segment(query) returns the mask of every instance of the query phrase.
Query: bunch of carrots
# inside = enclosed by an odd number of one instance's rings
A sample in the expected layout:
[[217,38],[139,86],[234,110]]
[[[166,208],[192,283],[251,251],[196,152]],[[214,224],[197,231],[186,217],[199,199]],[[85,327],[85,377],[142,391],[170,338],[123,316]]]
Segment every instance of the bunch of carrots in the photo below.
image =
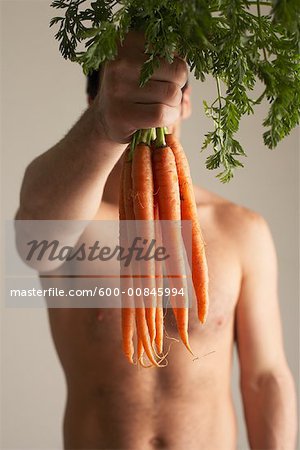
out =
[[[173,257],[165,261],[168,273],[174,275],[167,276],[170,287],[184,288],[184,303],[181,299],[179,305],[175,298],[170,298],[180,338],[188,350],[193,354],[188,340],[188,293],[185,274],[184,252],[181,243],[180,227],[168,227],[166,232],[155,225],[160,221],[170,221],[171,225],[184,220],[192,221],[192,252],[187,254],[192,276],[193,285],[197,300],[198,316],[201,323],[205,322],[208,310],[208,275],[204,244],[198,218],[191,177],[188,162],[183,149],[178,139],[164,128],[140,130],[134,134],[131,144],[125,152],[120,186],[119,216],[120,220],[120,246],[126,247],[142,229],[142,236],[150,240],[155,235],[156,247],[167,241]],[[141,288],[142,293],[145,286],[154,292],[163,286],[163,262],[152,259],[146,263],[146,276],[141,273],[137,260],[132,265],[132,275],[121,275],[122,306],[122,327],[123,349],[125,355],[132,365],[136,361],[144,367],[162,367],[167,354],[163,352],[164,326],[164,314],[162,297],[151,295],[151,304],[144,296],[136,297],[134,305],[128,303],[128,287]],[[136,330],[136,351],[133,343]],[[143,362],[145,353],[149,362]]]

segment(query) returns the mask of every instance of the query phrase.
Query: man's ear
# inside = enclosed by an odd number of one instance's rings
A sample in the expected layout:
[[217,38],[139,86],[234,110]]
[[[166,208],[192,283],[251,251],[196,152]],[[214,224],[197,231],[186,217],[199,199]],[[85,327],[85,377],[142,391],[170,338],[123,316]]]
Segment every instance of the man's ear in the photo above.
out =
[[190,85],[188,85],[184,91],[183,94],[182,98],[181,111],[181,117],[183,120],[188,118],[191,114],[192,110],[191,99],[191,90],[192,90]]

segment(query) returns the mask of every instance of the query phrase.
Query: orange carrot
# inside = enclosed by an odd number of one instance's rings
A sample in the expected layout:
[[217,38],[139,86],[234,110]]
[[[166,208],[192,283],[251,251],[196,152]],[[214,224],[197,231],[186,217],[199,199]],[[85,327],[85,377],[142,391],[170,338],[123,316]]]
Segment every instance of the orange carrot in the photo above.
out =
[[144,351],[143,343],[140,337],[139,337],[137,341],[137,359],[140,363],[143,359]]
[[152,367],[152,364],[148,364],[144,362],[144,349],[143,344],[141,338],[139,338],[137,344],[137,359],[140,365],[144,368],[148,368]]
[[[137,336],[138,340],[140,339],[143,345],[146,354],[150,362],[155,366],[159,366],[153,354],[153,350],[151,344],[148,327],[145,315],[145,310],[138,298],[136,298],[135,314],[136,320]],[[134,221],[135,219],[133,203],[132,169],[132,161],[127,158],[124,161],[124,171],[123,188],[126,219],[129,221]],[[138,266],[134,259],[132,263],[134,276],[133,280],[134,284],[134,290],[141,287],[141,280],[140,275],[138,272]],[[133,230],[134,224],[131,222],[129,225],[128,236],[129,242],[132,242],[136,234],[135,230]]]
[[[128,308],[128,302],[130,299],[128,296],[128,290],[132,285],[132,279],[122,273],[123,269],[121,265],[120,287],[122,303],[122,311],[121,315],[122,325],[122,335],[123,351],[129,362],[133,364],[134,344],[133,346],[134,326],[135,312],[134,308]],[[124,248],[128,247],[128,243],[127,230],[122,221],[126,220],[123,185],[124,177],[124,164],[123,166],[120,185],[119,200],[119,209],[120,231],[120,246]],[[128,149],[125,153],[124,158],[128,158]]]
[[[133,154],[132,169],[133,203],[135,220],[140,222],[136,224],[138,236],[148,241],[149,245],[155,237],[154,220],[153,185],[153,180],[151,156],[151,148],[147,145],[143,143],[139,143],[136,147]],[[154,344],[156,329],[155,319],[156,315],[156,299],[154,295],[144,297],[144,302],[147,302],[146,313],[146,317],[150,336],[151,344]],[[142,263],[144,270],[142,281],[144,290],[149,289],[149,292],[155,292],[156,285],[155,282],[155,259],[151,259]]]
[[[157,295],[157,299],[156,316],[155,320],[156,324],[156,332],[155,341],[158,355],[163,353],[163,332],[164,330],[163,319],[164,321],[162,300],[163,296]],[[162,292],[163,294],[163,265],[162,261],[155,260],[155,267],[156,287],[157,293]],[[161,233],[159,221],[159,212],[158,205],[157,202],[154,206],[154,212],[155,226],[156,224],[155,230],[156,248],[161,247],[162,245]]]
[[208,292],[208,274],[207,263],[205,253],[205,246],[200,227],[190,171],[187,159],[183,149],[180,143],[175,136],[169,134],[165,136],[167,144],[171,147],[175,157],[180,189],[181,215],[181,220],[190,220],[192,223],[192,255],[188,255],[190,267],[191,267],[193,283],[197,299],[198,313],[199,320],[204,323],[207,316],[209,303]]
[[[159,208],[159,214],[160,220],[167,221],[172,221],[167,228],[163,225],[163,238],[164,244],[169,243],[167,250],[171,257],[165,260],[169,280],[171,287],[183,287],[185,295],[179,301],[187,303],[187,288],[185,276],[185,269],[184,258],[181,243],[181,235],[180,230],[174,221],[180,221],[180,199],[178,179],[174,154],[169,146],[156,148],[153,153],[153,170],[155,181],[155,194],[157,197]],[[182,341],[188,350],[192,353],[189,343],[188,336],[188,308],[184,307],[177,307],[177,301],[174,302],[175,297],[170,297],[173,306],[175,304],[175,315],[177,323],[178,331]]]
[[[130,363],[134,364],[133,358],[134,350],[133,340],[134,330],[134,322],[135,312],[133,308],[127,308],[123,306],[122,309],[122,329],[123,347],[123,351]],[[124,284],[123,287],[124,290]]]

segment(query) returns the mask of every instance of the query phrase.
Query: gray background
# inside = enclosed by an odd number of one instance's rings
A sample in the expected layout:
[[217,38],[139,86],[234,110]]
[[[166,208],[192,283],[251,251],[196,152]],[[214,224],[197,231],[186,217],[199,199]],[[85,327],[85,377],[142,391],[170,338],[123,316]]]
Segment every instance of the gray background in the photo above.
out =
[[[85,109],[86,103],[84,79],[80,67],[65,61],[60,56],[53,35],[54,31],[47,28],[54,11],[49,8],[50,0],[1,0],[1,50],[2,166],[2,204],[3,218],[12,218],[17,208],[21,181],[26,167],[33,158],[57,142],[66,132]],[[248,151],[245,169],[239,170],[231,184],[223,186],[204,166],[205,155],[199,152],[204,135],[212,124],[203,116],[202,99],[212,100],[215,95],[215,84],[210,80],[204,85],[192,79],[193,95],[193,116],[183,125],[182,138],[190,163],[194,182],[204,187],[262,214],[269,223],[276,245],[279,263],[279,277],[280,300],[287,358],[295,379],[298,380],[298,177],[299,129],[294,131],[276,150],[271,151],[263,147],[261,123],[268,109],[266,103],[258,108],[255,117],[250,117],[243,121],[239,135],[241,141]],[[50,336],[46,310],[36,309],[5,309],[2,303],[1,391],[2,401],[2,448],[13,449],[56,449],[61,448],[61,426],[65,397],[65,382]],[[233,382],[233,388],[240,428],[239,437],[239,449],[248,449],[238,389],[238,368],[235,360]],[[255,97],[262,90],[258,85]]]

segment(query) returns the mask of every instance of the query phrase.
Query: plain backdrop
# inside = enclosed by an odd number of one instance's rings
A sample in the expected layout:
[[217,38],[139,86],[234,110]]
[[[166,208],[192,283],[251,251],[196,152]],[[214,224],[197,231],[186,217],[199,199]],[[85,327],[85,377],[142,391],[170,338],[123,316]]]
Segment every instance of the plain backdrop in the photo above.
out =
[[[49,6],[51,0],[1,0],[1,91],[2,201],[3,218],[12,218],[18,206],[20,187],[25,168],[31,160],[57,142],[69,129],[86,107],[85,81],[79,66],[63,60],[59,53],[53,29],[49,29],[49,20],[55,13]],[[264,147],[262,140],[262,123],[267,111],[267,103],[257,108],[255,117],[248,117],[242,122],[239,137],[248,154],[244,168],[237,171],[234,179],[229,185],[223,185],[215,178],[215,174],[205,169],[206,154],[199,152],[204,135],[213,125],[204,117],[202,101],[215,99],[215,84],[209,79],[204,85],[191,77],[193,92],[193,116],[183,125],[182,140],[189,159],[194,182],[204,187],[262,214],[269,224],[273,235],[278,255],[280,303],[287,359],[295,379],[298,382],[298,223],[299,207],[298,200],[298,179],[299,129],[294,131],[276,150],[271,151]],[[61,426],[66,392],[63,374],[52,343],[45,309],[5,309],[3,298],[2,304],[1,351],[2,449],[58,449],[62,447]],[[232,383],[239,425],[239,449],[248,449],[238,386],[238,366],[235,358]],[[253,97],[262,92],[259,85]]]

